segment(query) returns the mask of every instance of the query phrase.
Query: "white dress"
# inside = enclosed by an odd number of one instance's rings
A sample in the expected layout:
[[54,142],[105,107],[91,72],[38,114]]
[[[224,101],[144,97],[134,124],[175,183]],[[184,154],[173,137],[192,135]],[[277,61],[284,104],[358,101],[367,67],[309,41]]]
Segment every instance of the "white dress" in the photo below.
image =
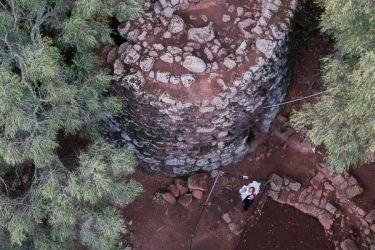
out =
[[259,193],[260,189],[260,184],[262,184],[256,181],[254,181],[248,184],[249,185],[245,185],[239,190],[240,196],[241,194],[241,199],[244,200],[249,194],[248,195],[248,190],[251,186],[252,187],[255,189],[254,195],[257,195]]

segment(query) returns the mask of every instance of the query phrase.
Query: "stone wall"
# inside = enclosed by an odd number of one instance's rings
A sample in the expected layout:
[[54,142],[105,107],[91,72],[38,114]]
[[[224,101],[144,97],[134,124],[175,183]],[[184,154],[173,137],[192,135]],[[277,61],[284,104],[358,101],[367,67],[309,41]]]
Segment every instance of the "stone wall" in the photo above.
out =
[[367,212],[355,203],[353,198],[361,194],[363,190],[359,185],[356,179],[347,172],[340,174],[336,174],[324,166],[320,166],[315,174],[309,181],[303,185],[289,178],[280,176],[273,174],[270,180],[271,183],[268,195],[278,202],[292,206],[301,211],[318,219],[328,236],[334,243],[337,249],[349,250],[366,249],[375,249],[375,209]]
[[247,151],[247,136],[251,133],[268,131],[271,123],[278,111],[278,107],[264,108],[282,101],[286,93],[289,74],[287,60],[290,21],[296,7],[296,0],[169,0],[160,0],[152,3],[146,3],[146,13],[143,18],[123,23],[119,26],[119,33],[128,40],[118,48],[118,58],[114,64],[115,79],[118,83],[116,89],[117,95],[123,98],[126,108],[123,115],[117,119],[110,121],[110,128],[125,141],[134,145],[140,160],[153,170],[176,174],[184,174],[202,169],[209,170],[230,164],[242,158]]

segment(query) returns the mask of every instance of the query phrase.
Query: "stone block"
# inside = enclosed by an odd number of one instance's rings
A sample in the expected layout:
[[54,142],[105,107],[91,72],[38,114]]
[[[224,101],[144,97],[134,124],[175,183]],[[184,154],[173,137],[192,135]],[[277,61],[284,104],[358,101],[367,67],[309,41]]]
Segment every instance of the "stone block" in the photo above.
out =
[[345,240],[340,243],[340,247],[344,250],[359,250],[359,249],[356,245],[354,241],[350,239],[347,239]]
[[174,204],[176,203],[176,199],[174,195],[173,194],[169,192],[166,192],[162,194],[163,199],[168,202],[168,203],[173,205]]
[[192,192],[192,196],[197,199],[200,200],[203,198],[203,192],[199,190],[193,190]]
[[363,191],[363,189],[358,185],[354,185],[352,186],[351,186],[345,189],[345,193],[348,199],[351,199],[358,195],[360,195]]
[[294,191],[297,192],[300,190],[301,186],[301,184],[297,182],[290,182],[289,184],[289,188]]
[[[196,7],[191,1],[169,0],[159,0],[148,4],[150,11],[146,10],[145,17],[124,22],[119,27],[120,34],[129,41],[118,50],[118,63],[113,66],[116,74],[115,81],[120,88],[115,92],[126,100],[126,110],[119,120],[118,133],[126,130],[141,162],[153,169],[159,169],[170,174],[187,174],[197,170],[217,168],[221,165],[229,165],[240,159],[246,154],[247,148],[243,141],[251,129],[267,132],[279,108],[267,109],[262,110],[261,116],[257,116],[260,106],[280,102],[286,93],[288,67],[286,63],[288,50],[287,34],[290,29],[289,22],[293,13],[289,11],[285,2],[278,5],[261,5],[245,12],[243,8],[245,3],[234,2],[228,7],[221,0],[212,5],[200,5],[201,11],[206,14],[200,17],[205,24],[201,25],[191,19]],[[272,17],[274,15],[287,18],[279,25],[275,25],[267,16]],[[254,40],[256,50],[249,49],[247,40],[255,34],[257,38]],[[231,33],[236,28],[240,29],[235,40]],[[232,131],[226,135],[217,136],[220,131]],[[215,159],[206,156],[212,153],[219,153]],[[264,87],[267,91],[261,96],[258,90]],[[226,76],[235,74],[239,76],[232,79]],[[184,161],[184,159],[195,159],[194,163]],[[221,12],[228,9],[232,10],[231,14]],[[173,39],[174,47],[166,42]],[[150,137],[145,131],[154,131]],[[215,18],[219,14],[221,18],[225,15],[224,20]],[[218,62],[224,63],[224,68],[220,67]],[[158,161],[144,161],[151,158]],[[254,20],[251,16],[262,17]],[[228,30],[219,28],[226,26]],[[181,159],[182,154],[187,157]]]
[[280,191],[283,183],[283,179],[279,176],[275,174],[272,174],[271,179],[270,177],[271,189],[275,191]]
[[182,195],[178,200],[178,203],[185,207],[188,207],[192,202],[192,195],[190,194],[186,194]]
[[177,198],[180,194],[180,193],[177,187],[175,186],[177,185],[172,184],[168,186],[168,189],[174,196],[175,197]]
[[182,179],[176,178],[174,182],[176,186],[179,191],[180,195],[182,195],[188,192],[188,187],[186,185],[186,181],[185,183]]
[[373,210],[372,210],[366,215],[365,219],[368,223],[373,224],[375,223],[375,209]]

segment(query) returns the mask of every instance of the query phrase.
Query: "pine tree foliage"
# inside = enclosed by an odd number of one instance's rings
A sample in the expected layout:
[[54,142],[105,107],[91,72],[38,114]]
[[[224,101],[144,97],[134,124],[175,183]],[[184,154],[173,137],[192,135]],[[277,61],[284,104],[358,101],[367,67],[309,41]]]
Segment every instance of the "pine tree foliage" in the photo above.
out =
[[[112,31],[108,24],[116,15],[120,18],[138,17],[141,13],[141,2],[133,0],[7,0],[0,3],[0,249],[23,247],[27,249],[68,249],[77,244],[81,244],[91,249],[114,249],[121,235],[125,232],[124,222],[118,211],[110,205],[122,205],[131,202],[143,189],[137,182],[123,178],[135,170],[135,158],[130,148],[117,148],[104,141],[100,133],[101,120],[122,110],[119,99],[108,96],[107,92],[111,86],[111,76],[104,70],[99,67],[100,63],[93,50],[107,44],[113,43],[111,36]],[[59,137],[62,133],[78,135],[90,139],[93,143],[84,151],[80,153],[76,166],[66,166],[56,153],[59,143]]]
[[324,144],[328,152],[327,160],[336,171],[340,172],[356,165],[374,160],[375,146],[375,26],[375,3],[371,1],[357,0],[347,1],[326,0],[319,2],[325,10],[321,22],[322,30],[330,33],[336,42],[337,54],[325,59],[324,82],[328,91],[317,104],[306,106],[291,118],[298,128],[307,125],[311,128],[307,134],[315,145]]

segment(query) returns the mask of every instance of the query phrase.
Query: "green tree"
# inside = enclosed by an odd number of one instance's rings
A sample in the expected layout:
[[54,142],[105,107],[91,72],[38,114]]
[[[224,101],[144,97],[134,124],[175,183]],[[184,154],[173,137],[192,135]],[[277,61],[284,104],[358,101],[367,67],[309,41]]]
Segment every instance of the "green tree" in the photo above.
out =
[[[135,171],[135,157],[129,148],[119,149],[104,141],[100,132],[102,118],[114,115],[121,110],[121,101],[107,94],[111,84],[111,76],[100,67],[100,63],[93,50],[112,42],[109,19],[115,16],[122,18],[132,18],[141,14],[141,3],[133,0],[124,1],[116,0],[10,0],[0,2],[0,195],[0,248],[16,245],[39,249],[66,249],[75,244],[81,244],[93,249],[112,249],[125,229],[123,220],[116,209],[110,206],[125,204],[132,201],[142,190],[139,184],[130,180],[124,181],[124,176]],[[78,155],[76,164],[70,165],[64,164],[56,152],[59,145],[60,134],[74,134],[90,140],[91,144]]]
[[320,0],[320,4],[324,9],[321,22],[322,31],[329,33],[334,39],[337,53],[325,59],[324,78],[325,85],[328,91],[317,104],[307,105],[293,116],[292,120],[297,127],[309,126],[307,135],[315,145],[324,144],[328,152],[327,160],[334,170],[340,172],[356,165],[374,160],[375,146],[375,25],[375,3],[371,1],[359,0],[346,0],[342,1],[330,0]]

